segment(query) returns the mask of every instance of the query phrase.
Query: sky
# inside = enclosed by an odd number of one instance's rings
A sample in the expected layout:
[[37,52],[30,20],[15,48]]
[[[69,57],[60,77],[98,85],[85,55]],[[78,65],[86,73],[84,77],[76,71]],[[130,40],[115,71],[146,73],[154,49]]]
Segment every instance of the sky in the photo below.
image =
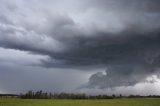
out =
[[0,0],[0,93],[16,93],[25,92],[29,90],[42,90],[52,92],[80,92],[90,94],[122,94],[127,95],[132,94],[151,95],[155,94],[160,95],[160,13],[160,0]]

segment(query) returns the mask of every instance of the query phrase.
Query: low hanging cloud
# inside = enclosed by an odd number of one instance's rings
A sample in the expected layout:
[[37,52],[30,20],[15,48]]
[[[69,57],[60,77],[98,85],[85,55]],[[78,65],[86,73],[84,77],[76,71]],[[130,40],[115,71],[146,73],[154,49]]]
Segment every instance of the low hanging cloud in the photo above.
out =
[[[145,80],[148,76],[155,75],[159,75],[160,53],[160,30],[160,10],[159,6],[160,2],[157,0],[123,0],[119,1],[115,0],[103,0],[100,2],[97,0],[89,0],[85,1],[71,0],[67,2],[46,0],[46,2],[42,1],[37,2],[33,0],[28,2],[24,1],[16,0],[16,2],[2,0],[2,8],[0,18],[0,47],[7,48],[16,49],[32,53],[48,56],[50,58],[41,60],[40,66],[52,68],[56,67],[61,68],[88,68],[85,70],[90,70],[101,67],[105,68],[107,67],[105,74],[99,72],[91,76],[86,87],[91,88],[97,87],[102,89],[107,88],[121,86],[131,86]],[[73,4],[77,5],[74,7],[69,5]],[[34,6],[36,2],[38,5]]]
[[153,83],[157,81],[153,78],[151,78],[153,79],[148,81],[147,78],[152,76],[155,75],[159,74],[159,70],[154,69],[150,67],[134,66],[135,67],[127,66],[116,66],[112,67],[109,67],[105,72],[98,72],[94,74],[90,77],[89,82],[84,86],[81,87],[84,88],[84,87],[91,88],[96,88],[100,89],[111,88],[124,86],[125,87],[129,86],[133,86],[140,82],[142,83],[144,82]]

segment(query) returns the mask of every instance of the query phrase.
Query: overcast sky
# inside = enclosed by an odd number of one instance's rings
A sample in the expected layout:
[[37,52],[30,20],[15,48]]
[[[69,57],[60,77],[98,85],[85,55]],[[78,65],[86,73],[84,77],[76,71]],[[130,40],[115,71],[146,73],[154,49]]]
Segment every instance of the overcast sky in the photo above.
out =
[[106,93],[109,94],[115,93],[116,94],[140,94],[144,95],[155,94],[160,94],[160,33],[160,0],[0,0],[0,93],[16,93],[25,92],[29,90],[40,90],[56,92],[82,92],[92,94]]

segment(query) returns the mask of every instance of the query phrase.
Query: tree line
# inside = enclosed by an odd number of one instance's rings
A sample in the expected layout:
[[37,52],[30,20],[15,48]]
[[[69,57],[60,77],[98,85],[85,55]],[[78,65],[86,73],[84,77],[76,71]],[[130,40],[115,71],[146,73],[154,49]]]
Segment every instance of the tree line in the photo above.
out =
[[160,96],[158,95],[154,95],[144,96],[136,95],[122,96],[121,94],[119,95],[113,95],[115,94],[111,95],[87,95],[83,93],[64,93],[66,92],[59,93],[43,92],[42,90],[34,92],[34,91],[31,90],[26,93],[24,94],[21,93],[19,96],[20,98],[25,99],[108,99],[123,98],[160,98]]
[[19,95],[15,94],[0,94],[0,97],[7,97],[5,98],[12,97],[12,98],[15,97],[19,97]]
[[19,96],[20,98],[25,99],[111,99],[115,98],[115,95],[110,96],[106,95],[87,95],[83,93],[64,93],[66,92],[58,93],[53,93],[43,92],[42,90],[34,92],[34,91],[31,90],[26,93],[24,94],[21,93]]

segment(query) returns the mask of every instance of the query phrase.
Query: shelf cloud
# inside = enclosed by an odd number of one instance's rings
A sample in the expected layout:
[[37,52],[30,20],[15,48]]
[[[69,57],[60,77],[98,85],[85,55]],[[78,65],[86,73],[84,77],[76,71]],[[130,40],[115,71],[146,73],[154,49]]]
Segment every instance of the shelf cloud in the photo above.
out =
[[104,68],[106,73],[98,72],[90,76],[88,83],[83,87],[104,89],[108,88],[124,86],[132,86],[140,82],[146,81],[146,78],[153,75],[159,76],[160,58],[160,24],[160,0],[119,0],[121,1],[113,0],[80,0],[82,1],[74,0],[45,0],[47,1],[30,0],[26,1],[22,0],[16,0],[12,1],[6,0],[1,0],[0,8],[0,47],[6,49],[10,49],[22,51],[36,55],[48,56],[47,58],[39,59],[37,66],[44,68],[51,68],[70,69],[68,68],[77,69],[84,69],[83,71],[88,71],[92,72],[92,69]]

